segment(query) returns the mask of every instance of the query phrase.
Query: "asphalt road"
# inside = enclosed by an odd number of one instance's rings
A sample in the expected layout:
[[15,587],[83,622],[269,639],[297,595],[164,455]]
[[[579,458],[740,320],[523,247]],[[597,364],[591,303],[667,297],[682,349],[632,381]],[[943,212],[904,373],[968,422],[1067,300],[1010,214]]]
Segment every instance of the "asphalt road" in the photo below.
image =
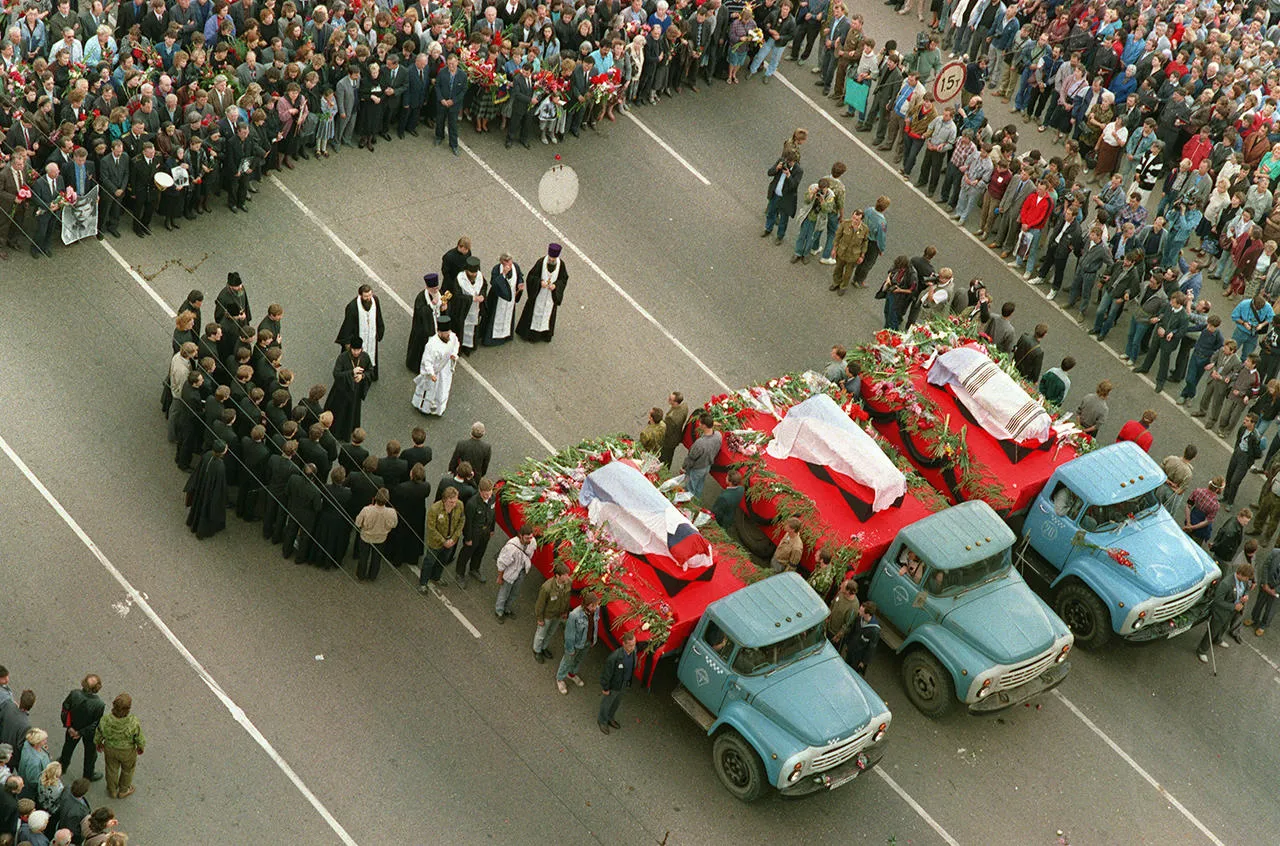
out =
[[[263,185],[247,217],[219,212],[147,240],[109,240],[112,250],[87,242],[38,264],[16,257],[3,267],[0,436],[59,505],[52,508],[12,460],[0,461],[7,516],[0,528],[0,568],[14,687],[37,690],[36,724],[55,727],[60,697],[87,670],[103,674],[106,695],[129,690],[151,743],[139,767],[139,793],[113,806],[140,842],[198,843],[275,831],[312,843],[659,842],[982,843],[1115,843],[1242,843],[1275,826],[1270,785],[1280,681],[1270,637],[1217,653],[1218,677],[1194,659],[1195,633],[1171,641],[1073,656],[1074,670],[1058,694],[992,718],[923,719],[904,698],[895,657],[882,650],[869,678],[894,711],[890,750],[878,774],[823,797],[740,806],[719,787],[709,763],[710,745],[669,699],[672,671],[622,705],[624,730],[605,738],[593,728],[594,688],[556,694],[550,667],[530,660],[532,584],[524,586],[520,618],[500,626],[492,615],[493,584],[420,598],[411,573],[387,572],[373,585],[283,562],[253,527],[233,521],[227,532],[198,544],[183,526],[180,486],[157,406],[172,322],[139,282],[173,306],[194,286],[214,296],[230,269],[243,274],[256,312],[283,302],[286,361],[304,386],[329,380],[342,306],[372,279],[387,315],[384,374],[365,405],[364,423],[375,446],[420,424],[401,362],[408,320],[389,292],[407,301],[459,235],[470,235],[486,270],[505,249],[527,268],[552,239],[565,243],[570,283],[554,343],[482,350],[468,360],[486,383],[459,371],[447,417],[425,423],[437,455],[427,476],[439,479],[452,444],[476,418],[488,424],[497,473],[553,445],[612,431],[638,431],[646,410],[676,388],[697,405],[712,392],[823,363],[830,343],[865,340],[881,321],[869,290],[839,299],[826,291],[828,267],[790,265],[790,249],[760,239],[766,170],[794,126],[811,129],[803,160],[812,179],[841,158],[853,202],[890,194],[890,253],[915,253],[931,242],[962,279],[982,274],[998,298],[1019,301],[1018,326],[1049,323],[1048,358],[1077,357],[1072,403],[1104,375],[1118,383],[1104,439],[1147,406],[1157,408],[1156,455],[1198,443],[1197,484],[1225,469],[1227,450],[1141,380],[815,110],[810,74],[786,62],[787,84],[714,86],[636,113],[702,180],[626,117],[579,142],[527,152],[464,134],[467,150],[456,160],[421,137],[314,163]],[[538,183],[558,152],[581,180],[577,203],[554,218],[537,211]]]

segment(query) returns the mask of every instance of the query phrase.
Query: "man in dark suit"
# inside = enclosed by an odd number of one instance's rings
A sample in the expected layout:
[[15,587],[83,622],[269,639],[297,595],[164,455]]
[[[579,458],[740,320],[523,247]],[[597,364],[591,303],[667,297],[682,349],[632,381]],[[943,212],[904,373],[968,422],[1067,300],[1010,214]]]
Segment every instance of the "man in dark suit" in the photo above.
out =
[[1013,354],[1015,367],[1021,375],[1035,385],[1039,382],[1044,356],[1042,342],[1048,331],[1048,325],[1042,323],[1035,326],[1033,333],[1023,333],[1015,345]]
[[157,192],[154,179],[161,163],[152,142],[148,141],[142,145],[141,155],[131,162],[129,188],[133,199],[134,232],[139,237],[145,237],[151,234],[149,226],[156,207]]
[[39,152],[41,142],[39,135],[32,124],[30,116],[26,111],[22,111],[5,136],[3,146],[3,152],[10,153],[20,147],[24,149],[30,154],[35,154]]
[[49,256],[54,234],[60,230],[61,209],[62,205],[60,193],[65,187],[56,164],[50,163],[45,166],[45,175],[36,180],[32,186],[32,201],[35,212],[35,238],[30,250],[32,257]]
[[25,149],[16,149],[7,166],[0,167],[0,259],[8,259],[8,254],[3,248],[15,248],[18,237],[23,234],[22,226],[28,203],[18,203],[17,198],[18,189],[27,184],[26,172],[27,164],[27,155]]
[[105,202],[102,208],[105,217],[100,223],[100,231],[105,231],[119,238],[118,224],[124,204],[126,191],[129,183],[130,160],[124,153],[122,139],[113,139],[111,146],[111,152],[99,162],[99,177],[103,196],[99,199]]
[[451,473],[456,471],[459,464],[464,461],[469,463],[476,474],[480,477],[486,476],[488,471],[491,457],[491,446],[483,440],[486,430],[485,425],[478,421],[472,424],[470,438],[458,441],[451,457],[448,468]]
[[235,132],[227,141],[224,159],[224,178],[226,185],[228,207],[234,212],[248,212],[245,203],[247,199],[249,178],[253,163],[249,127],[248,122],[240,122],[237,126]]
[[[98,184],[94,163],[88,161],[88,151],[82,147],[76,147],[70,167],[63,172],[65,183],[74,190],[77,197],[83,197]],[[95,234],[98,240],[102,239],[100,223]]]
[[[359,473],[364,462],[369,456],[368,450],[362,445],[366,435],[362,428],[357,428],[352,433],[350,442],[339,444],[338,463],[351,475]],[[361,508],[369,503],[361,503]]]
[[83,820],[91,813],[92,809],[85,797],[90,786],[89,779],[78,778],[73,781],[69,788],[62,793],[55,809],[57,813],[53,816],[57,823],[50,823],[55,830],[66,829],[73,833],[73,842],[81,842],[78,838]]
[[1073,254],[1078,257],[1082,249],[1084,239],[1081,221],[1080,202],[1072,197],[1059,211],[1053,219],[1042,243],[1043,247],[1043,254],[1032,281],[1034,285],[1048,280],[1052,268],[1051,290],[1048,299],[1054,299],[1061,288],[1065,269],[1068,259]]
[[394,439],[386,444],[386,457],[379,459],[377,466],[377,475],[382,477],[386,486],[391,488],[408,480],[410,466],[401,454],[401,444]]
[[415,58],[414,67],[409,70],[397,129],[400,139],[407,132],[416,137],[418,133],[416,128],[420,121],[422,108],[425,103],[431,80],[427,54],[420,52]]
[[412,446],[401,453],[401,457],[405,460],[410,469],[416,464],[421,464],[424,468],[431,462],[433,455],[431,448],[426,443],[426,431],[420,427],[415,427],[411,433]]
[[106,706],[98,694],[102,686],[101,678],[95,674],[87,674],[82,680],[80,688],[71,690],[62,703],[63,724],[65,728],[65,739],[59,759],[65,773],[69,771],[72,757],[78,744],[84,744],[83,774],[86,779],[96,781],[102,778],[102,772],[95,772],[97,753],[95,742],[95,733]]
[[531,79],[532,66],[525,62],[519,69],[511,85],[510,92],[511,111],[505,145],[508,149],[516,139],[525,149],[530,148],[527,139],[530,120],[530,108],[533,96],[533,85]]
[[436,97],[436,146],[443,142],[447,125],[450,148],[454,155],[458,155],[458,117],[468,85],[466,74],[459,69],[457,53],[450,53],[444,69],[437,74],[435,91]]
[[767,172],[769,178],[765,219],[765,229],[760,237],[767,237],[773,233],[775,222],[777,227],[776,242],[780,244],[786,236],[787,225],[797,212],[797,191],[803,175],[803,169],[800,165],[798,155],[790,151],[775,163]]
[[139,0],[132,0],[132,2],[123,3],[118,10],[115,32],[115,37],[118,43],[126,35],[133,24],[141,24],[147,12],[147,5]]
[[[384,73],[386,80],[381,134],[384,140],[391,140],[390,129],[394,121],[397,127],[404,100],[404,89],[408,82],[408,72],[399,66],[399,55],[391,52],[386,59],[386,67]],[[404,137],[402,131],[399,136]]]
[[571,75],[567,102],[569,110],[568,119],[568,132],[575,137],[579,137],[579,130],[587,114],[591,110],[591,106],[587,101],[590,77],[593,73],[594,61],[590,55],[583,55],[580,62],[576,65]]
[[626,632],[621,639],[621,645],[608,656],[603,665],[601,676],[602,698],[597,718],[598,727],[602,733],[609,734],[611,729],[621,729],[620,723],[615,719],[624,691],[631,686],[635,671],[636,661],[636,637],[634,632]]

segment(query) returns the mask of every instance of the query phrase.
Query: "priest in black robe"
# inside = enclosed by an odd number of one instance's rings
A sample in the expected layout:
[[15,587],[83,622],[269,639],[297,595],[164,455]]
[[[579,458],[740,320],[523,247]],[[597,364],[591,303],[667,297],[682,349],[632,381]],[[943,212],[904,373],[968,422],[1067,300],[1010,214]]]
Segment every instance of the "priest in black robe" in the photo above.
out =
[[465,269],[466,263],[471,254],[471,244],[469,238],[464,236],[459,239],[456,247],[448,251],[442,256],[440,277],[446,285]]
[[561,245],[552,242],[548,248],[547,255],[537,260],[531,268],[526,278],[526,286],[529,294],[515,330],[524,340],[548,342],[553,339],[558,309],[562,303],[568,275],[564,264],[560,257]]
[[510,341],[514,333],[514,323],[515,305],[521,300],[525,287],[525,279],[521,269],[507,253],[500,257],[499,263],[492,268],[489,280],[490,289],[483,304],[480,327],[481,333],[480,343],[485,346],[500,346]]
[[437,315],[441,308],[439,275],[434,273],[429,273],[424,276],[424,289],[415,297],[405,363],[408,370],[415,375],[419,373],[423,351],[427,342],[437,331],[436,325]]
[[341,441],[348,441],[353,430],[361,425],[361,403],[367,395],[370,383],[365,375],[373,368],[369,356],[363,350],[364,343],[361,337],[352,337],[349,342],[349,348],[340,353],[333,368],[333,385],[328,394],[325,409],[333,413],[334,421],[329,431]]
[[353,338],[360,338],[369,346],[365,353],[371,363],[365,375],[365,381],[370,384],[377,381],[378,371],[379,345],[385,334],[385,325],[380,300],[374,295],[370,286],[362,283],[358,290],[358,296],[347,304],[344,314],[344,320],[334,341],[345,349],[349,347]]
[[230,304],[235,303],[239,308],[240,313],[244,314],[247,322],[252,322],[251,309],[248,297],[238,272],[233,271],[228,273],[227,283],[217,296],[215,300],[215,310],[214,317],[215,321],[221,321]]
[[348,515],[348,507],[353,493],[346,485],[347,471],[338,465],[331,470],[330,483],[322,489],[324,497],[322,506],[316,522],[315,541],[316,546],[314,563],[321,569],[329,569],[339,566],[350,543],[351,519]]
[[227,451],[227,443],[219,439],[214,441],[212,449],[204,455],[196,471],[189,478],[185,489],[188,507],[187,525],[198,539],[205,539],[224,529],[226,525],[227,490],[226,467],[224,461]]

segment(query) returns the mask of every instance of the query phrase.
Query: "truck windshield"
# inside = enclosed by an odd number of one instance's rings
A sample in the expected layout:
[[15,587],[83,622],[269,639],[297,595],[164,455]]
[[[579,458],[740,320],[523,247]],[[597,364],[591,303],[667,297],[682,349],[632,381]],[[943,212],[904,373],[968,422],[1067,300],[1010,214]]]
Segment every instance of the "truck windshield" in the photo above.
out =
[[1003,575],[1009,568],[1009,559],[1006,549],[964,567],[950,570],[935,570],[929,577],[929,591],[936,595],[945,595],[957,593]]
[[1148,491],[1138,496],[1114,504],[1089,506],[1080,522],[1081,528],[1087,531],[1107,531],[1115,529],[1129,519],[1142,519],[1161,507],[1155,491]]
[[745,675],[756,675],[770,671],[793,661],[822,644],[823,640],[822,625],[821,624],[765,647],[741,647],[734,661],[734,670]]

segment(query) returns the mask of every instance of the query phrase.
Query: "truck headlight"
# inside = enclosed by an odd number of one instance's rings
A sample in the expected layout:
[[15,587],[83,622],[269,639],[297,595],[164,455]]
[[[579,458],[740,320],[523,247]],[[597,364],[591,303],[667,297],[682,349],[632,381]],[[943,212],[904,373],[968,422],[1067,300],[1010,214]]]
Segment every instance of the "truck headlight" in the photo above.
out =
[[880,723],[872,738],[872,742],[879,742],[885,736],[887,729],[887,723]]
[[984,680],[981,687],[977,692],[978,698],[983,698],[991,692],[990,686],[992,682],[990,678]]
[[1148,613],[1144,610],[1139,612],[1133,624],[1133,629],[1140,629],[1145,623],[1145,619]]
[[1062,664],[1066,660],[1071,649],[1071,644],[1069,643],[1064,645],[1056,659],[1056,663]]
[[801,776],[803,767],[804,765],[802,761],[796,763],[793,769],[787,778],[788,783],[793,783],[799,780]]

